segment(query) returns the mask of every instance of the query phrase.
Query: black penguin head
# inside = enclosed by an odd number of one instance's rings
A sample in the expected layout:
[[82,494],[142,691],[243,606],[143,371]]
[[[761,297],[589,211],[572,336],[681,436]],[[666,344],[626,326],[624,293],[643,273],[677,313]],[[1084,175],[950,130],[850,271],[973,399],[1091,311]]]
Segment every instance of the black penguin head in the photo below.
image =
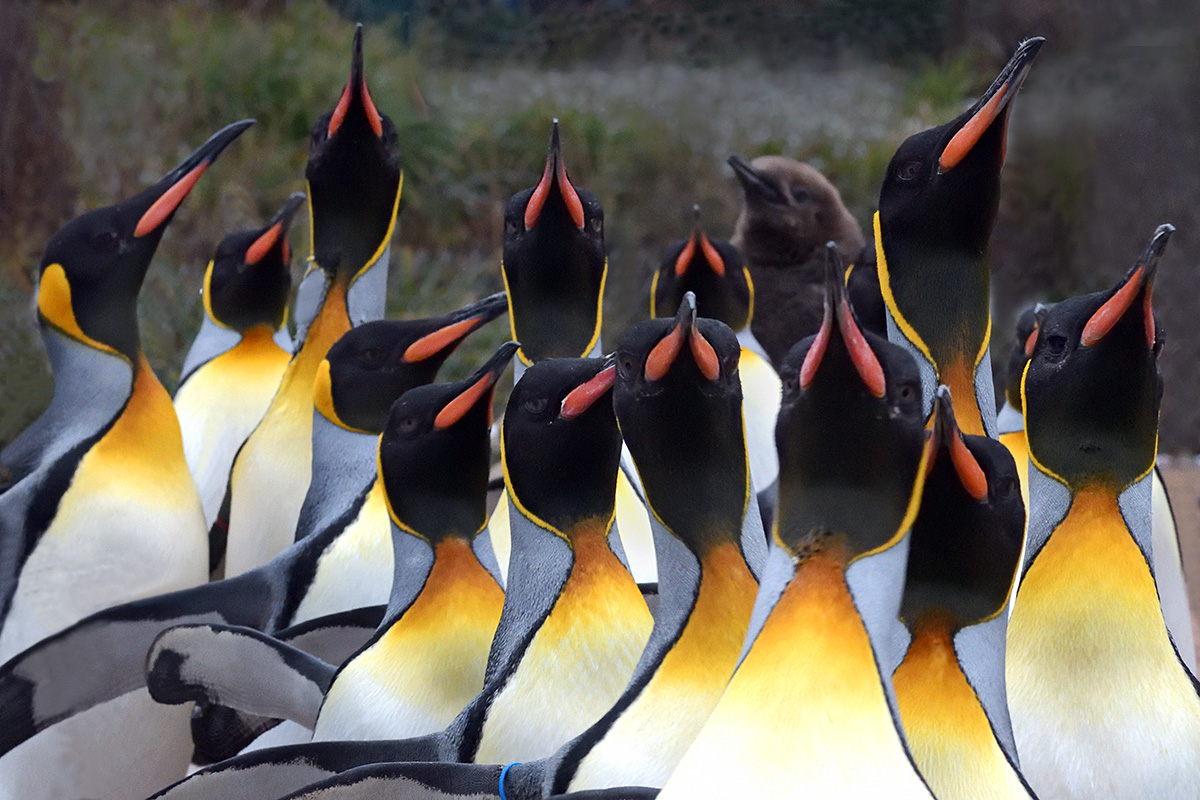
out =
[[613,402],[622,432],[636,462],[638,471],[654,513],[701,556],[707,547],[724,541],[713,537],[739,531],[749,489],[741,406],[742,398],[738,369],[740,346],[732,329],[717,320],[697,319],[694,297],[688,292],[675,317],[643,321],[628,328],[616,352],[617,379]]
[[751,162],[736,153],[727,159],[743,189],[743,207],[736,225],[746,261],[754,265],[772,264],[787,266],[804,262],[813,249],[829,239],[845,213],[839,193],[830,181],[810,165],[782,156],[760,156]]
[[318,119],[312,130],[306,176],[308,181],[312,220],[313,253],[316,262],[333,278],[347,283],[377,260],[390,238],[397,212],[401,181],[396,130],[391,120],[377,109],[369,93],[363,68],[362,29],[360,24],[355,31],[350,76],[334,109]]
[[989,88],[972,107],[957,118],[941,126],[910,136],[898,149],[886,171],[879,202],[880,223],[887,239],[889,263],[892,259],[892,239],[920,250],[962,250],[979,259],[988,246],[998,204],[1001,168],[1005,157],[1007,123],[1013,100],[1044,40],[1037,36],[1023,42]]
[[621,438],[613,411],[612,392],[617,367],[607,358],[585,359],[546,359],[529,367],[514,387],[503,420],[505,475],[511,491],[526,510],[564,534],[578,521],[591,518],[607,522],[613,515],[616,481],[621,451]]
[[913,524],[901,616],[912,629],[931,613],[949,621],[952,629],[989,619],[1005,609],[1022,555],[1025,515],[1016,464],[1005,446],[987,437],[963,435],[955,422],[949,389],[942,385],[935,400],[932,445],[920,508]]
[[781,367],[782,402],[775,432],[780,466],[776,538],[796,559],[828,547],[850,559],[889,543],[898,533],[913,497],[920,489],[918,466],[922,457],[924,433],[920,378],[915,361],[902,347],[861,329],[843,293],[842,270],[835,248],[828,248],[825,313],[819,332],[797,343],[788,354]]
[[486,498],[490,457],[490,432],[494,387],[519,345],[510,341],[501,347],[474,375],[464,381],[418,386],[405,393],[393,404],[380,440],[379,465],[391,517],[398,526],[435,544],[448,536],[473,537],[487,522]]
[[549,357],[577,357],[587,355],[598,341],[603,288],[606,269],[603,229],[603,210],[597,198],[585,189],[576,187],[569,181],[561,151],[558,121],[553,121],[545,169],[537,185],[513,195],[506,204],[502,270],[510,301],[510,321],[514,338],[521,342],[520,358],[528,364]]
[[68,222],[50,238],[39,267],[40,281],[37,300],[40,319],[75,339],[102,350],[116,351],[135,363],[140,353],[136,307],[143,279],[163,233],[177,209],[206,169],[234,139],[254,122],[245,119],[221,129],[153,186],[115,205],[90,211]]
[[651,318],[678,307],[687,291],[695,295],[698,315],[718,320],[739,331],[749,325],[753,308],[753,286],[748,271],[743,265],[740,253],[727,241],[710,239],[701,227],[699,206],[695,206],[695,228],[687,239],[675,242],[669,247],[655,276],[651,292]]
[[1050,306],[1039,303],[1022,312],[1017,321],[1015,338],[1006,367],[1005,376],[1005,399],[1015,409],[1022,410],[1021,383],[1025,367],[1033,352],[1041,322]]
[[266,226],[232,234],[224,239],[218,246],[204,283],[206,311],[212,320],[228,328],[241,331],[260,325],[274,331],[283,324],[291,285],[290,269],[290,250],[287,239],[288,230],[295,213],[305,201],[304,193],[294,193]]
[[348,331],[330,349],[316,379],[314,391],[315,405],[325,417],[346,428],[373,433],[380,433],[395,400],[412,388],[432,382],[446,359],[470,333],[503,313],[507,307],[505,293],[497,293],[445,315],[412,320],[378,320],[365,323]]
[[1163,340],[1152,307],[1152,286],[1157,266],[1173,227],[1162,224],[1129,273],[1113,289],[1063,300],[1048,311],[1039,331],[1022,386],[1027,436],[1031,455],[1037,468],[1055,475],[1074,488],[1091,482],[1120,490],[1145,474],[1153,465],[1156,452],[1158,417],[1163,383],[1156,362]]

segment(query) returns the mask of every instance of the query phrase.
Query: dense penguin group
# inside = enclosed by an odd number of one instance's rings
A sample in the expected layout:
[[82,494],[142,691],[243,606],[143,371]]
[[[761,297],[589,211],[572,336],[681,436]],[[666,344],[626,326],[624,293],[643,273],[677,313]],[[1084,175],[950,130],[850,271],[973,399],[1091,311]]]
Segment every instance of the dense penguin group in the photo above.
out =
[[[997,414],[990,363],[989,250],[1012,103],[1043,41],[1024,41],[987,91],[958,118],[905,140],[885,172],[871,238],[865,238],[830,182],[809,166],[778,157],[729,159],[745,198],[732,243],[709,237],[697,208],[694,230],[667,248],[650,290],[648,318],[606,343],[600,325],[607,266],[601,200],[569,179],[555,120],[541,179],[509,200],[504,212],[503,292],[428,319],[382,320],[389,253],[403,181],[395,129],[368,91],[358,28],[349,78],[333,109],[313,125],[307,178],[312,254],[292,302],[288,229],[306,196],[294,194],[264,226],[225,237],[204,274],[202,321],[172,402],[141,351],[136,299],[162,233],[198,179],[253,121],[226,126],[149,189],[69,222],[49,242],[40,266],[36,314],[56,381],[50,407],[0,454],[9,483],[0,488],[0,797],[23,798],[817,798],[1196,800],[1200,795],[1200,691],[1176,532],[1155,465],[1161,384],[1152,285],[1172,227],[1162,224],[1115,287],[1028,311],[1019,322]],[[438,382],[438,369],[468,335],[506,313],[512,337],[463,381]],[[492,411],[495,388],[511,363],[517,379],[503,413]],[[489,504],[496,441],[504,491]]]

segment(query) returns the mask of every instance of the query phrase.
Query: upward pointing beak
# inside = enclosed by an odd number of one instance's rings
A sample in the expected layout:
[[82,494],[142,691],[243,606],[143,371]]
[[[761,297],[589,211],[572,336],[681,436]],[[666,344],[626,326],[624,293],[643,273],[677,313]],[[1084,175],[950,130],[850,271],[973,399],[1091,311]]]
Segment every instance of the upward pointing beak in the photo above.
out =
[[141,237],[156,231],[166,224],[207,168],[223,151],[228,145],[255,122],[252,118],[230,124],[211,136],[208,140],[165,176],[157,185],[158,195],[140,218],[134,230],[134,237]]
[[362,41],[363,35],[361,23],[356,26],[354,38],[351,70],[347,83],[330,119],[328,133],[331,138],[341,129],[348,117],[355,117],[365,120],[376,137],[383,136],[382,119],[371,97],[367,87],[363,65]]
[[[1034,37],[1022,43],[990,87],[976,103],[969,118],[947,144],[939,159],[939,172],[946,172],[958,165],[972,150],[992,124],[1002,117],[1001,124],[1006,124],[1006,114],[1016,93],[1025,79],[1034,59],[1044,42],[1042,37]],[[1005,147],[1002,139],[1001,148]]]

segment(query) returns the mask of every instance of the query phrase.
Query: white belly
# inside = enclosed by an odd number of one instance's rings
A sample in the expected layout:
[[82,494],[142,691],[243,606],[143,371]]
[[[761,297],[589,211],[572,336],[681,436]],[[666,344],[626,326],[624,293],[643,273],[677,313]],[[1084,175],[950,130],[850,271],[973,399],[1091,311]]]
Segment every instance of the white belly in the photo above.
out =
[[158,483],[150,484],[93,457],[94,451],[83,457],[50,525],[23,566],[10,611],[0,635],[0,661],[4,661],[42,639],[101,609],[129,601],[196,585],[207,580],[207,532],[191,480],[181,462],[178,470],[165,469]]
[[139,800],[184,777],[193,748],[189,728],[190,705],[166,706],[155,703],[145,689],[132,692],[54,725],[0,758],[0,798],[31,800],[63,800],[67,798],[102,798],[106,800]]
[[356,518],[319,559],[315,575],[290,624],[296,624],[325,615],[362,607],[388,603],[394,569],[390,524],[380,483],[376,481]]

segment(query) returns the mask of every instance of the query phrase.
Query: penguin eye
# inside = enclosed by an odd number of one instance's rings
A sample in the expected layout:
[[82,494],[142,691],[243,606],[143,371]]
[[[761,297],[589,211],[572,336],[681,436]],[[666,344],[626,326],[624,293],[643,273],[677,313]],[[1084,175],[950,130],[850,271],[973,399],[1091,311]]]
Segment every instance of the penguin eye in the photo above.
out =
[[420,425],[420,419],[412,416],[407,416],[400,419],[398,427],[401,434],[409,436],[417,432]]
[[809,200],[810,196],[806,189],[800,186],[791,186],[790,193],[793,199],[798,203],[803,203]]
[[510,218],[505,220],[506,233],[511,235],[520,232],[521,226],[520,221],[514,218]]
[[548,400],[544,397],[535,397],[526,400],[523,404],[524,410],[533,415],[541,415],[546,409],[548,405]]
[[788,402],[795,400],[798,396],[800,392],[799,383],[799,375],[790,377],[782,382],[783,399]]
[[918,177],[921,171],[922,163],[915,160],[904,163],[897,171],[897,177],[902,181],[908,182]]
[[1013,477],[1005,476],[994,483],[995,489],[997,496],[1002,497],[1009,495],[1017,488],[1017,482]]
[[1044,349],[1048,356],[1056,360],[1060,358],[1064,355],[1067,344],[1066,336],[1056,334],[1054,335],[1040,337],[1044,343]]
[[368,348],[359,352],[358,356],[361,362],[365,365],[371,367],[377,366],[381,360],[382,356],[382,351],[376,348]]
[[636,361],[632,355],[628,354],[623,354],[619,357],[618,364],[619,371],[623,374],[630,375],[636,370]]
[[726,375],[731,377],[737,374],[740,363],[740,352],[735,352],[726,357],[723,364],[723,368]]
[[603,222],[602,218],[598,217],[593,217],[590,221],[590,225],[592,229],[596,233],[600,233],[603,228]]
[[93,247],[102,252],[113,252],[117,250],[119,245],[119,237],[117,233],[113,231],[103,231],[93,236],[91,240]]
[[908,402],[912,401],[915,397],[916,391],[915,387],[909,383],[904,383],[899,388],[899,398],[901,401]]

